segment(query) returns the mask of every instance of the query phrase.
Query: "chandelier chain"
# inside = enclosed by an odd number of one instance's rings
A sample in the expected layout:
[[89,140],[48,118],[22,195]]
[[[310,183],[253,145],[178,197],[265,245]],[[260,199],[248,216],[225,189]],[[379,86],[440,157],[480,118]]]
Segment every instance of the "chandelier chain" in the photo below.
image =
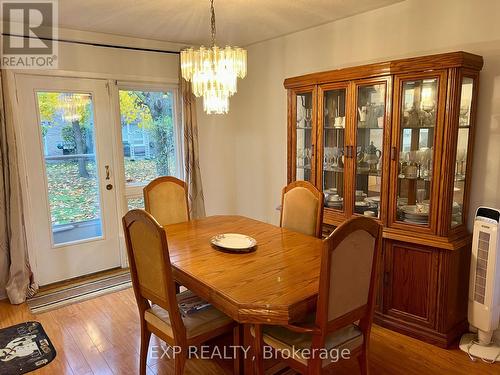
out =
[[216,24],[215,17],[214,0],[210,0],[210,5],[211,47],[207,48],[202,45],[198,49],[190,48],[182,50],[180,54],[181,70],[182,77],[191,83],[192,92],[197,97],[203,97],[203,105],[205,112],[209,114],[213,113],[220,114],[229,112],[229,98],[235,94],[237,90],[237,82],[238,78],[242,79],[246,76],[247,68],[247,51],[241,48],[227,45],[221,48],[216,45]]
[[211,37],[212,47],[215,46],[216,30],[215,15],[214,4],[214,0],[211,0]]

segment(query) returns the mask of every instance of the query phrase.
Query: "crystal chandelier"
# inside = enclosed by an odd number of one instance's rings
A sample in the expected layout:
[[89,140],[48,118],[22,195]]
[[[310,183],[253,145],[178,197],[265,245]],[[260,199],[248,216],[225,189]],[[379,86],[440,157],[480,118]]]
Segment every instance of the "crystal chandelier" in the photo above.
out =
[[80,121],[82,117],[82,112],[84,108],[89,102],[90,98],[88,94],[83,94],[63,93],[60,97],[60,105],[62,109],[62,116],[65,121],[72,122]]
[[180,56],[182,77],[187,81],[191,81],[193,94],[197,97],[203,97],[203,104],[205,112],[209,114],[224,114],[229,112],[229,98],[237,92],[237,78],[243,78],[246,76],[247,54],[246,50],[238,47],[227,46],[223,48],[216,46],[215,41],[216,30],[213,0],[211,0],[211,31],[212,45],[209,49],[203,46],[196,50],[189,48],[181,51]]

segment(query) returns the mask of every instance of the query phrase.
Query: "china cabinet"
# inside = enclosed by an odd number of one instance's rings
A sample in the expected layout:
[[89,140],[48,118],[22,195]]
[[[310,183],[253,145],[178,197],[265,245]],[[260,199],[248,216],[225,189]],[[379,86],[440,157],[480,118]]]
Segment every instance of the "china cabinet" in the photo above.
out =
[[463,52],[449,53],[398,60],[305,75],[286,79],[284,83],[288,93],[288,182],[307,179],[322,190],[325,198],[324,225],[331,230],[353,215],[366,215],[384,224],[383,262],[380,273],[376,320],[379,324],[444,347],[456,339],[467,327],[467,294],[471,236],[466,227],[467,221],[479,72],[483,64],[483,57]]

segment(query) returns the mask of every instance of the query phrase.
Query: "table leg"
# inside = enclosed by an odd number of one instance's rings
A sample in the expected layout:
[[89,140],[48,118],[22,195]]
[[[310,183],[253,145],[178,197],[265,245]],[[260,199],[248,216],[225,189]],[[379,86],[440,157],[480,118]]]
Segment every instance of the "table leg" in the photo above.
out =
[[[233,371],[234,375],[241,375],[245,374],[244,361],[244,352],[239,348],[237,348],[235,351],[236,358],[235,356],[233,366]],[[237,324],[233,330],[233,345],[239,347],[245,345],[244,344],[244,328],[242,324]]]
[[255,337],[253,337],[254,359],[254,367],[256,371],[255,374],[260,375],[264,375],[264,369],[263,352],[262,354],[263,348],[262,329],[262,325],[258,324],[253,325],[254,333]]
[[254,355],[253,338],[250,332],[250,324],[242,324],[243,332],[242,330],[243,336],[243,344],[245,348],[251,348],[247,352],[247,354],[243,362],[244,375],[249,375],[254,374]]

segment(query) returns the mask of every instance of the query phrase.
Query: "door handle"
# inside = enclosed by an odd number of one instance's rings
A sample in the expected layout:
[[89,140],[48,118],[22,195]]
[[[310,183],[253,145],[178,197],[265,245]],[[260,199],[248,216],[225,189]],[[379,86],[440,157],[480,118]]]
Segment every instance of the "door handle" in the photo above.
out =
[[106,187],[107,190],[112,190],[113,189],[113,185],[111,184],[107,184]]
[[349,158],[353,158],[353,147],[354,146],[350,145],[348,147],[347,145],[348,157]]
[[[110,169],[109,165],[105,165],[105,172],[106,176],[105,178],[106,180],[110,180]],[[108,190],[110,190],[109,188]]]

